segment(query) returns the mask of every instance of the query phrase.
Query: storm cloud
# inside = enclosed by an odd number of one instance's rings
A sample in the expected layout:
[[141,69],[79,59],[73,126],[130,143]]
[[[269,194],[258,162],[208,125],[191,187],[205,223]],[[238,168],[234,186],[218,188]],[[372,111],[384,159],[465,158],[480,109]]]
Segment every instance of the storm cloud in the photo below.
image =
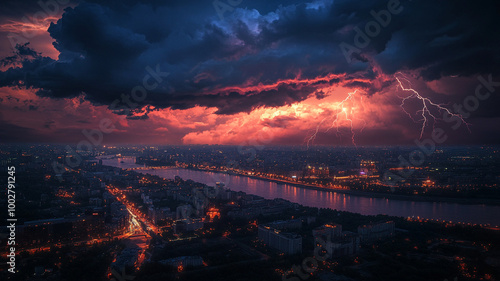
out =
[[[19,45],[17,53],[4,59],[1,63],[13,66],[0,73],[0,88],[5,86],[37,89],[38,96],[54,98],[71,98],[81,96],[97,105],[110,105],[124,94],[130,94],[134,87],[143,85],[146,76],[149,84],[160,83],[147,92],[146,98],[138,103],[140,112],[146,108],[188,109],[196,106],[215,107],[217,114],[232,114],[250,111],[259,107],[276,107],[304,100],[312,95],[322,96],[321,89],[327,85],[340,85],[365,89],[368,94],[374,94],[391,84],[386,78],[401,70],[413,71],[428,82],[448,76],[470,76],[478,74],[491,74],[498,78],[500,39],[497,31],[498,1],[400,1],[402,12],[392,16],[389,24],[349,62],[339,47],[340,43],[354,44],[355,26],[362,30],[367,23],[374,20],[371,11],[377,12],[387,8],[388,1],[260,1],[245,1],[220,16],[210,1],[85,1],[66,9],[57,23],[51,24],[48,30],[60,55],[57,60],[41,55],[27,45]],[[169,75],[155,80],[154,72]]]

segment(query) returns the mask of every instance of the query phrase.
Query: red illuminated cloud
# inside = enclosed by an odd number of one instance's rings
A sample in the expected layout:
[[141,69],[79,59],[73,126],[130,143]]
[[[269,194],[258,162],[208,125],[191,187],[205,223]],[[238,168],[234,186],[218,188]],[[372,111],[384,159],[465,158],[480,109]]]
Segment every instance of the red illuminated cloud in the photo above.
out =
[[19,19],[6,18],[0,19],[0,35],[5,36],[6,40],[2,40],[0,44],[0,56],[9,56],[14,51],[14,47],[18,44],[22,45],[28,42],[30,43],[30,47],[43,55],[53,59],[57,59],[59,52],[54,48],[53,44],[54,40],[47,31],[51,23],[55,23],[63,15],[63,9],[60,9],[59,14],[52,16],[45,14],[46,18],[35,17],[31,15],[26,15]]
[[[341,114],[339,123],[335,121],[340,109],[339,104],[354,90],[351,88],[330,86],[322,88],[324,95],[320,97],[312,96],[301,102],[296,102],[285,106],[257,108],[248,113],[239,113],[231,115],[219,115],[214,113],[219,109],[199,106],[185,110],[159,109],[148,113],[149,118],[145,120],[131,120],[119,115],[114,114],[105,106],[96,106],[80,98],[54,100],[36,96],[33,90],[19,90],[8,88],[0,88],[0,122],[3,126],[21,134],[25,141],[78,142],[86,138],[81,130],[95,130],[99,128],[99,121],[105,118],[112,120],[117,130],[110,134],[104,134],[103,144],[116,143],[171,144],[220,144],[243,145],[304,144],[317,132],[316,136],[309,144],[338,145],[351,145],[351,124]],[[358,145],[412,143],[419,136],[419,126],[406,116],[399,106],[403,93],[394,85],[382,92],[367,96],[362,89],[357,89],[357,97],[343,104],[353,121],[352,128]],[[12,136],[0,135],[3,141],[13,140]]]
[[[334,121],[339,109],[340,102],[347,97],[351,89],[339,87],[334,89],[330,88],[327,96],[322,99],[311,97],[302,102],[274,108],[258,108],[249,113],[239,113],[207,130],[200,130],[187,134],[182,140],[187,144],[215,144],[252,145],[252,143],[266,144],[273,143],[286,143],[286,138],[293,139],[295,143],[300,139],[300,144],[306,144],[311,135],[318,129],[320,135],[326,135],[330,137],[330,144],[344,144],[343,138],[350,139],[350,129],[351,123],[341,119],[338,125],[340,130],[328,130]],[[384,96],[380,95],[368,96],[360,94],[357,98],[344,105],[349,111],[353,118],[353,129],[359,133],[365,128],[374,128],[387,129],[386,118],[390,118],[390,114],[396,110],[389,100]]]
[[[85,137],[81,131],[99,129],[99,120],[111,119],[117,130],[104,136],[103,143],[200,144],[352,144],[354,134],[356,144],[409,144],[419,137],[419,124],[414,122],[398,107],[405,93],[397,88],[392,74],[402,69],[416,82],[413,86],[423,95],[448,106],[462,102],[466,95],[473,93],[477,81],[473,76],[485,69],[495,74],[496,56],[490,56],[497,45],[480,37],[491,34],[491,23],[475,20],[490,10],[478,5],[478,11],[458,17],[453,13],[445,14],[451,4],[434,4],[436,10],[423,9],[421,4],[406,3],[405,12],[423,16],[398,17],[352,64],[348,64],[337,46],[339,42],[353,40],[352,28],[365,21],[371,10],[380,10],[376,2],[359,5],[344,1],[320,1],[313,5],[286,4],[261,8],[237,9],[222,22],[212,11],[207,11],[204,4],[185,2],[177,6],[122,2],[93,2],[83,2],[73,9],[34,21],[32,15],[26,15],[26,20],[13,17],[0,18],[0,34],[11,39],[0,42],[1,57],[11,56],[13,44],[30,42],[29,47],[41,54],[16,63],[12,69],[0,69],[0,85],[14,88],[0,88],[0,123],[5,132],[16,132],[17,138],[8,133],[0,133],[0,141],[32,141],[77,142]],[[160,84],[149,92],[138,110],[129,116],[113,114],[107,106],[142,83],[148,66],[170,74]],[[499,115],[493,99],[474,114],[489,122]],[[474,38],[463,35],[450,38],[449,34],[464,34],[476,21],[479,26]],[[418,104],[408,102],[408,112],[418,113]],[[488,134],[487,126],[482,123],[477,128],[484,130],[474,135]],[[444,25],[457,28],[454,32],[438,29]],[[354,91],[356,95],[349,99],[349,93]]]

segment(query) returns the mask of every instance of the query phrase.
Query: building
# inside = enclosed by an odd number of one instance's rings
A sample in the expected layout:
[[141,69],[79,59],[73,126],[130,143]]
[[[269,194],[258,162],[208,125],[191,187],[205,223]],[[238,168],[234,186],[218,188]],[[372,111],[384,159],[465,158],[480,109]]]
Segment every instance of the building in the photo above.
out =
[[342,226],[338,224],[326,224],[322,226],[314,229],[313,229],[312,233],[314,238],[315,247],[321,247],[327,252],[328,258],[336,258],[344,256],[349,256],[358,253],[360,246],[360,236],[355,233],[347,231],[342,231]]
[[258,227],[258,237],[266,244],[270,247],[278,250],[288,255],[290,255],[302,252],[302,237],[297,234],[284,232],[266,225]]
[[378,171],[377,167],[378,163],[379,162],[368,160],[361,160],[360,165],[360,171],[361,175],[373,175],[377,173]]
[[103,200],[101,198],[95,197],[96,198],[91,198],[89,199],[89,203],[90,205],[99,207],[103,206]]
[[358,228],[358,233],[361,237],[361,243],[369,243],[386,238],[391,237],[395,234],[395,223],[391,221],[386,222],[377,223],[360,226]]
[[155,225],[159,223],[161,221],[169,219],[173,219],[175,215],[170,209],[169,207],[157,208],[155,208],[153,204],[148,209],[148,216],[152,221]]
[[338,224],[326,224],[317,228],[313,229],[312,233],[314,238],[320,238],[324,240],[325,241],[335,239],[341,236],[342,232],[342,225]]
[[346,231],[342,233],[341,237],[337,238],[330,243],[327,243],[327,253],[331,253],[331,257],[334,258],[345,256],[350,256],[355,254],[359,252],[360,246],[360,238],[358,234],[351,232]]
[[129,226],[129,216],[130,215],[126,214],[125,215],[117,216],[113,216],[111,219],[110,223],[107,224],[107,233],[113,235],[117,235],[124,234],[127,230]]
[[245,198],[241,198],[240,203],[241,208],[236,208],[228,212],[228,216],[235,219],[238,218],[250,219],[258,217],[260,215],[266,216],[271,215],[280,214],[287,209],[295,207],[295,203],[292,203],[283,199],[265,200],[263,198],[256,196],[248,196]]
[[329,167],[323,166],[316,167],[312,166],[307,166],[307,168],[305,172],[306,176],[306,177],[317,178],[325,178],[329,176],[330,174],[330,172]]
[[25,222],[23,225],[16,226],[16,231],[18,234],[18,240],[22,241],[23,245],[43,245],[49,243],[55,243],[65,241],[72,236],[73,224],[71,220],[63,218],[57,218],[55,219],[51,219],[32,221]]
[[289,220],[283,220],[275,221],[267,225],[275,229],[283,230],[284,229],[290,230],[291,229],[300,229],[302,226],[302,220],[300,219],[293,219]]
[[181,219],[183,220],[179,220],[175,221],[174,226],[174,233],[177,234],[188,232],[192,232],[203,228],[204,226],[204,222],[200,219]]
[[190,217],[194,212],[192,207],[193,206],[185,204],[187,205],[182,205],[177,207],[176,210],[176,219],[178,220],[182,219],[186,219]]
[[89,237],[99,237],[105,235],[106,230],[105,223],[105,212],[103,208],[92,208],[94,209],[90,209],[85,212],[85,222]]
[[236,194],[232,191],[227,189],[217,189],[218,191],[216,197],[217,199],[224,200],[231,200],[235,197],[234,194]]

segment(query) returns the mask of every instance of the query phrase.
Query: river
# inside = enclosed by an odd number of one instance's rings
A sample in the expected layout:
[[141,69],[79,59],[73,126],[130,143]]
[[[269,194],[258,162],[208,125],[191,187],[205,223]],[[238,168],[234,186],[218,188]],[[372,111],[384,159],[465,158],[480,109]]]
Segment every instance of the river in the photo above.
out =
[[[214,186],[216,182],[224,182],[227,188],[236,191],[241,191],[263,197],[267,199],[281,198],[310,207],[328,208],[368,215],[386,214],[391,216],[410,217],[416,217],[466,223],[481,224],[488,224],[495,226],[500,226],[500,206],[482,205],[472,205],[444,202],[433,202],[400,200],[381,198],[375,198],[308,189],[287,184],[284,184],[242,176],[184,169],[174,168],[172,169],[146,170],[139,170],[139,172],[153,174],[164,178],[173,179],[176,175],[185,180],[190,179],[194,181]],[[130,159],[123,159],[124,164],[118,159],[105,159],[102,164],[116,167],[125,168],[139,167]]]

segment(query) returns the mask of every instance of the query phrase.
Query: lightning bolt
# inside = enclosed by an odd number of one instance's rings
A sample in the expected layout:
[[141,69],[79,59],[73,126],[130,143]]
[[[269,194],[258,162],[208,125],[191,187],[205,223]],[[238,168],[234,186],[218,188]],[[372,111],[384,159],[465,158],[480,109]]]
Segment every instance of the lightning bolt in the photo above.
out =
[[[441,104],[434,103],[433,101],[428,98],[424,97],[419,93],[415,89],[411,88],[411,83],[401,72],[395,73],[401,75],[402,77],[395,76],[399,87],[404,91],[410,93],[405,97],[403,97],[400,106],[405,113],[416,123],[421,122],[420,139],[422,138],[425,130],[431,118],[433,122],[433,129],[437,120],[441,120],[433,114],[430,109],[432,108],[440,112],[444,112],[443,111],[452,116],[457,117],[465,124],[470,132],[469,124],[465,121],[461,115],[452,112]],[[406,102],[412,99],[416,99],[420,101],[422,108],[415,113],[422,115],[420,120],[415,120],[411,114],[404,107]],[[402,80],[404,80],[410,85],[407,89],[403,84]]]
[[[347,121],[349,125],[351,133],[351,140],[354,146],[357,146],[355,140],[355,134],[353,118],[352,116],[355,115],[355,111],[356,107],[352,106],[347,106],[346,103],[354,100],[357,90],[353,91],[355,92],[350,92],[346,98],[336,105],[334,111],[336,111],[336,115],[335,113],[331,124],[325,132],[325,133],[329,131],[333,128],[336,128],[337,135],[341,135],[340,129],[340,125],[345,121]],[[307,147],[308,149],[310,144],[314,141],[318,134],[322,125],[329,117],[325,117],[317,126],[314,133],[308,138],[307,143]],[[362,119],[356,118],[357,119],[363,121],[364,125],[361,129],[362,132],[366,124],[366,121]],[[361,101],[362,103],[362,96]]]
[[307,143],[307,150],[309,147],[310,143],[312,143],[316,137],[318,133],[321,126],[327,118],[324,118],[317,126],[314,133],[308,138]]

